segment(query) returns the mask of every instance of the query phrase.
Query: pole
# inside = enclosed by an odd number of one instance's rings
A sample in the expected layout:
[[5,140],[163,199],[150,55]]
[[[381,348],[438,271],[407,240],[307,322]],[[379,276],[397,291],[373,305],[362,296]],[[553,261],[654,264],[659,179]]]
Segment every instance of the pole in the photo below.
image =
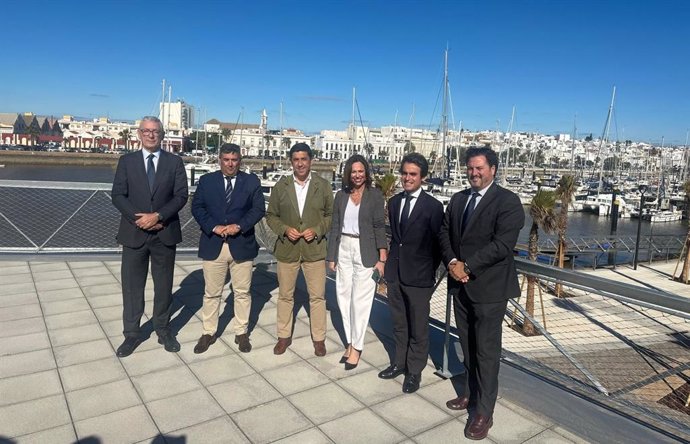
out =
[[608,255],[608,264],[613,266],[615,269],[616,244],[615,237],[617,232],[618,214],[619,207],[617,201],[617,193],[615,189],[612,193],[612,202],[610,211],[611,221],[610,235],[611,237],[609,250]]
[[644,192],[641,192],[640,203],[639,207],[638,222],[636,239],[633,269],[637,271],[637,266],[639,259],[639,249],[641,233],[641,225],[643,208],[644,200]]

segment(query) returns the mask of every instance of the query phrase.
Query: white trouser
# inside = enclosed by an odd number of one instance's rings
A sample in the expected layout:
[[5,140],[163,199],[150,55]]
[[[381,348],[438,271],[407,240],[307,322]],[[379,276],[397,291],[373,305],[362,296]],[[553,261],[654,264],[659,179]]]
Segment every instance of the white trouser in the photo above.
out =
[[361,260],[359,239],[341,235],[337,264],[336,290],[337,298],[347,342],[357,349],[362,350],[364,343],[364,338],[372,307],[376,285],[372,278],[373,268],[364,267]]

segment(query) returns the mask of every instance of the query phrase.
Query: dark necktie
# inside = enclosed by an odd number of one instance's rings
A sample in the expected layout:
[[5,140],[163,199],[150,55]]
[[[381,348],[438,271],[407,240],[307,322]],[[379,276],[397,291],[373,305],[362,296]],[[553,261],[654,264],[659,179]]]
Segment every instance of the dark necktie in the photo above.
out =
[[232,180],[234,176],[226,176],[225,179],[226,177],[227,184],[225,192],[225,199],[227,204],[230,204],[231,200],[231,196],[233,191]]
[[410,207],[410,203],[413,198],[413,196],[409,194],[406,194],[405,201],[400,219],[400,229],[401,235],[404,234],[405,230],[409,217]]
[[462,231],[463,233],[475,209],[476,204],[476,200],[481,194],[477,192],[473,192],[470,200],[464,212],[462,222]]
[[148,182],[150,190],[153,190],[153,187],[155,179],[155,168],[153,160],[155,156],[154,154],[149,154],[147,158],[148,159],[147,166],[147,174]]

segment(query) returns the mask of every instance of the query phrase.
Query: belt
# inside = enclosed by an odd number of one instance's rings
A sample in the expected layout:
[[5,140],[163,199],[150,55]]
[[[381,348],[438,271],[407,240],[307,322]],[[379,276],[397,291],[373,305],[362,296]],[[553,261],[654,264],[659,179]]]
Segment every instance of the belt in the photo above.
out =
[[340,234],[343,236],[354,238],[358,238],[360,237],[359,234],[344,233],[344,232]]

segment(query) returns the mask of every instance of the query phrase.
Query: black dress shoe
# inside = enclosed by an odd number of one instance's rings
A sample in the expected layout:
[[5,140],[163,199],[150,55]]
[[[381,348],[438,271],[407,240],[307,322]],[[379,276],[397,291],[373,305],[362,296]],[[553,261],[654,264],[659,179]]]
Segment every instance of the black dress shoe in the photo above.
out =
[[419,389],[421,380],[421,374],[414,374],[410,373],[407,374],[403,383],[402,391],[405,393],[414,393]]
[[353,348],[353,350],[357,351],[359,355],[356,363],[351,363],[346,360],[350,358],[349,357],[345,360],[344,365],[345,370],[347,371],[355,369],[357,367],[362,354],[362,350],[358,350]]
[[169,333],[158,337],[158,343],[164,345],[165,350],[169,352],[176,352],[180,351],[180,345],[173,335]]
[[195,354],[199,354],[203,353],[208,350],[209,346],[215,343],[216,339],[215,335],[204,334],[200,338],[195,346],[193,350]]
[[379,373],[378,377],[382,379],[392,379],[396,377],[405,373],[405,367],[400,367],[395,364],[393,364]]
[[492,417],[484,415],[476,414],[470,421],[467,425],[465,429],[465,437],[472,440],[480,440],[485,439],[488,434],[490,428],[492,427],[493,423]]
[[131,337],[127,337],[124,341],[118,348],[116,352],[116,356],[121,357],[125,357],[131,355],[134,351],[143,341],[139,338]]

